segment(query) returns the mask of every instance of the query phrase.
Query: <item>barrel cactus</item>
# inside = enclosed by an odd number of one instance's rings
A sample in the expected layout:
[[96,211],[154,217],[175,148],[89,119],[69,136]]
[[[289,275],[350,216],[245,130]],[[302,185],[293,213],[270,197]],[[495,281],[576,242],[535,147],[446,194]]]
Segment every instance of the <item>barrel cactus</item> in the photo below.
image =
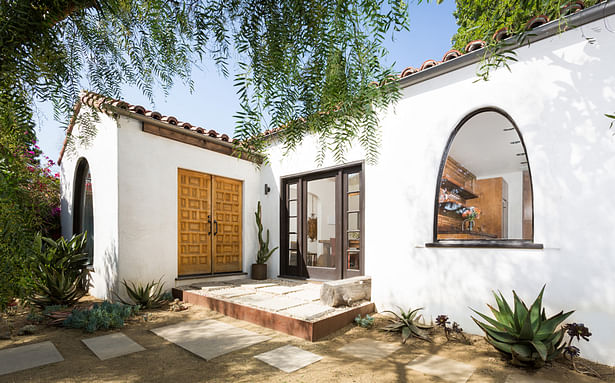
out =
[[497,294],[493,292],[498,308],[488,305],[496,319],[491,318],[475,310],[472,310],[488,323],[481,322],[472,316],[472,318],[481,329],[485,332],[487,341],[510,359],[513,364],[522,366],[537,367],[543,366],[545,362],[550,361],[560,355],[565,345],[561,344],[566,330],[558,326],[571,315],[573,311],[565,313],[563,311],[549,318],[545,315],[545,310],[542,306],[542,299],[545,286],[529,309],[513,290],[514,305],[512,310],[501,293]]

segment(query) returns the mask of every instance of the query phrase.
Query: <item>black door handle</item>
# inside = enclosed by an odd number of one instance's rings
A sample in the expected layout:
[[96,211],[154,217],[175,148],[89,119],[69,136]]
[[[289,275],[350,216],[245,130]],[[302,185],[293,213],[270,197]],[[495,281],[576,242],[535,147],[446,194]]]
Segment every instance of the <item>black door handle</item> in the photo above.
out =
[[214,235],[214,236],[217,235],[218,231],[218,223],[215,219],[214,221],[215,228]]
[[211,217],[212,216],[208,215],[208,219],[209,229],[208,235],[211,235],[212,231],[212,224]]

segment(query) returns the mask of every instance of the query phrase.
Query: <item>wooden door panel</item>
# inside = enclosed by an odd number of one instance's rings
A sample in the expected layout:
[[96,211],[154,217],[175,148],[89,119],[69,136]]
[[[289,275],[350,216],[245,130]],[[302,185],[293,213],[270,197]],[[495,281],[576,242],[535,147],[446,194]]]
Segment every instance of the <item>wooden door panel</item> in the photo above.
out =
[[211,176],[206,174],[182,169],[178,169],[178,275],[212,273],[211,252],[211,243],[210,226],[207,219],[211,214]]
[[215,232],[213,239],[213,268],[214,272],[230,272],[242,270],[242,182],[224,177],[213,176],[213,216],[215,220],[214,228]]

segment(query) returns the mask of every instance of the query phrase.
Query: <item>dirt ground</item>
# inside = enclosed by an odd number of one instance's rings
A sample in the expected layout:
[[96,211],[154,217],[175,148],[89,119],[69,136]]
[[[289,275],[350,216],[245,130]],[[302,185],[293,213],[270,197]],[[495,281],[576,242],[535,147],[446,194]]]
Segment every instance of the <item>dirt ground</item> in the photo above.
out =
[[[581,364],[588,365],[601,374],[602,380],[573,372],[565,361],[554,363],[536,371],[517,368],[509,365],[481,336],[469,336],[471,345],[455,341],[447,341],[443,334],[436,332],[433,343],[413,339],[385,359],[366,361],[336,351],[344,345],[359,338],[371,338],[388,342],[399,342],[399,335],[386,333],[378,330],[385,322],[383,316],[377,314],[375,326],[371,330],[349,325],[324,339],[313,343],[252,324],[226,317],[216,312],[197,306],[191,306],[188,310],[180,312],[157,310],[146,311],[147,322],[142,315],[129,321],[121,331],[147,350],[101,362],[80,340],[110,333],[104,332],[89,334],[80,330],[41,326],[34,335],[14,336],[9,340],[0,340],[0,349],[51,340],[66,360],[61,362],[7,375],[0,376],[0,382],[246,382],[425,382],[442,382],[441,380],[406,368],[406,364],[421,354],[432,353],[473,365],[477,369],[468,382],[503,382],[510,373],[529,375],[558,382],[615,382],[615,369],[580,359]],[[150,329],[183,321],[198,319],[214,319],[269,336],[271,340],[206,361],[187,351],[153,334]],[[322,356],[322,360],[290,374],[285,373],[258,360],[253,356],[288,344],[293,345]],[[27,312],[21,312],[10,318],[14,332],[26,323]]]

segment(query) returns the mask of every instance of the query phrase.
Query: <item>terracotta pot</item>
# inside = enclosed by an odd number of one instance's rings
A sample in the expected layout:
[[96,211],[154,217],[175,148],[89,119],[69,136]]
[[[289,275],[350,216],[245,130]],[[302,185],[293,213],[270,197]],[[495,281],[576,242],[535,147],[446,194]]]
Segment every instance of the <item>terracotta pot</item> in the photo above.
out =
[[263,280],[267,279],[267,264],[252,264],[251,273],[251,278],[255,280]]

